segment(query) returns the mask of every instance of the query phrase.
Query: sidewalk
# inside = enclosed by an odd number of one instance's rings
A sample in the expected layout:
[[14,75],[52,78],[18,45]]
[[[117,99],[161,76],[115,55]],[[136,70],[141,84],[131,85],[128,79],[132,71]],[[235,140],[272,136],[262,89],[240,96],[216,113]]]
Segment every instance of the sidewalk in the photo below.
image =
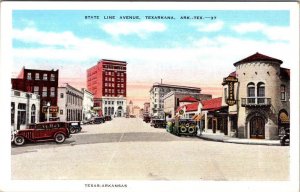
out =
[[211,133],[207,133],[203,132],[201,136],[199,136],[201,139],[213,141],[229,143],[243,144],[256,145],[265,145],[276,146],[280,146],[280,141],[278,140],[274,140],[256,139],[243,139],[231,137],[221,134],[216,133],[216,134]]

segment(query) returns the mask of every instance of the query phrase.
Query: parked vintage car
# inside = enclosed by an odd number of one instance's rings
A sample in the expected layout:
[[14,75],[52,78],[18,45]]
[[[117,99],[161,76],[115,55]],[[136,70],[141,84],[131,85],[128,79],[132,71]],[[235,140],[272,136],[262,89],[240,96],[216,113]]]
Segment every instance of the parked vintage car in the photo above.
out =
[[16,131],[13,136],[15,145],[20,146],[24,144],[24,143],[28,141],[29,142],[48,141],[53,140],[57,143],[60,144],[64,142],[66,138],[70,138],[71,137],[69,129],[66,127],[66,123],[64,122],[43,122],[41,123],[31,124],[25,129]]
[[66,126],[69,130],[71,134],[77,133],[81,131],[82,129],[80,121],[68,121],[67,123],[66,121]]
[[164,119],[158,119],[152,118],[151,121],[150,125],[156,128],[160,128],[158,127],[162,128],[165,128],[166,126],[166,120]]
[[187,119],[178,119],[180,120],[175,120],[175,123],[173,123],[171,128],[169,129],[171,133],[178,136],[185,135],[192,136],[196,136],[197,134],[198,129],[197,122],[193,120]]
[[100,124],[105,122],[105,117],[94,117],[93,122],[93,124]]
[[111,121],[112,120],[111,116],[105,116],[105,121]]
[[149,123],[151,120],[150,116],[143,116],[143,121],[147,123]]

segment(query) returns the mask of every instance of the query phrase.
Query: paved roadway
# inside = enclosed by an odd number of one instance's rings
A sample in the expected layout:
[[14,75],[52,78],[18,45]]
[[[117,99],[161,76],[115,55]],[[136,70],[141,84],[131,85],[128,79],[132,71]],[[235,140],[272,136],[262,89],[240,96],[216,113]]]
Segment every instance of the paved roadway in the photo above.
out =
[[151,127],[138,118],[118,118],[104,124],[96,125],[84,125],[82,132],[74,135],[63,144],[57,144],[53,142],[48,142],[33,144],[26,144],[21,147],[12,146],[12,179],[30,179],[34,180],[43,179],[83,179],[87,180],[94,179],[121,179],[154,180],[254,180],[288,180],[289,171],[289,147],[273,146],[246,145],[215,142],[202,140],[196,137],[179,137],[169,134],[163,129]]

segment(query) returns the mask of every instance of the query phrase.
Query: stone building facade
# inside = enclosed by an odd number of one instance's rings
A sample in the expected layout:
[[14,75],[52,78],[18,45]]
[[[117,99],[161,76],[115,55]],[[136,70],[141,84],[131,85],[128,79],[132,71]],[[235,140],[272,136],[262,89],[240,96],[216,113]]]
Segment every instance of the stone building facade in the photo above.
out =
[[[234,83],[232,92],[230,94],[230,89],[228,82],[223,82],[223,94],[222,105],[224,106],[228,105],[228,131],[229,135],[241,138],[274,139],[278,139],[279,130],[280,128],[289,126],[290,102],[290,70],[281,67],[282,61],[259,53],[257,53],[235,63],[236,71],[227,76],[232,79],[235,78],[236,82]],[[235,104],[228,104],[228,99],[233,92]]]
[[58,88],[58,98],[59,116],[60,121],[82,121],[83,100],[83,92],[75,88],[68,84],[66,84]]
[[40,96],[37,94],[32,93],[28,93],[21,91],[15,90],[11,90],[11,130],[20,130],[25,129],[28,124],[30,124],[39,122],[40,108]]
[[82,88],[81,91],[83,94],[83,101],[82,108],[83,106],[82,115],[82,120],[85,121],[91,120],[91,118],[95,115],[93,110],[94,104],[94,97],[92,93],[86,89],[84,88]]

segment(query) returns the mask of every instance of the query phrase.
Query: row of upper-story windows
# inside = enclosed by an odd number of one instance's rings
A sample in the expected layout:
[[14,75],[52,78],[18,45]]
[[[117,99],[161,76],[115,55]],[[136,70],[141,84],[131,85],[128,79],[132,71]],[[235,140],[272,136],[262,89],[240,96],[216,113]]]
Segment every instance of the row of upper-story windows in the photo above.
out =
[[[265,97],[265,83],[261,82],[257,83],[257,85],[256,86],[253,82],[249,82],[247,86],[247,97]],[[287,95],[286,86],[284,85],[280,85],[280,99],[282,100],[286,100],[286,93]]]
[[116,76],[119,76],[124,77],[125,76],[124,72],[119,72],[109,71],[105,71],[105,75],[114,76],[116,73]]
[[[48,81],[49,78],[47,73],[41,73],[43,74],[38,73],[34,73],[28,72],[27,75],[27,80],[33,80],[33,76],[34,76],[34,80],[41,80]],[[55,81],[55,74],[50,74],[50,81]]]
[[34,93],[40,95],[40,91],[42,92],[42,95],[40,96],[44,97],[48,97],[48,91],[49,91],[50,94],[49,95],[51,97],[55,97],[56,95],[55,87],[51,87],[48,89],[48,87],[43,86],[42,88],[41,86],[41,91],[39,86],[34,86],[33,94]]
[[107,65],[103,65],[103,68],[106,69],[113,69],[122,70],[126,70],[126,66],[117,66]]

